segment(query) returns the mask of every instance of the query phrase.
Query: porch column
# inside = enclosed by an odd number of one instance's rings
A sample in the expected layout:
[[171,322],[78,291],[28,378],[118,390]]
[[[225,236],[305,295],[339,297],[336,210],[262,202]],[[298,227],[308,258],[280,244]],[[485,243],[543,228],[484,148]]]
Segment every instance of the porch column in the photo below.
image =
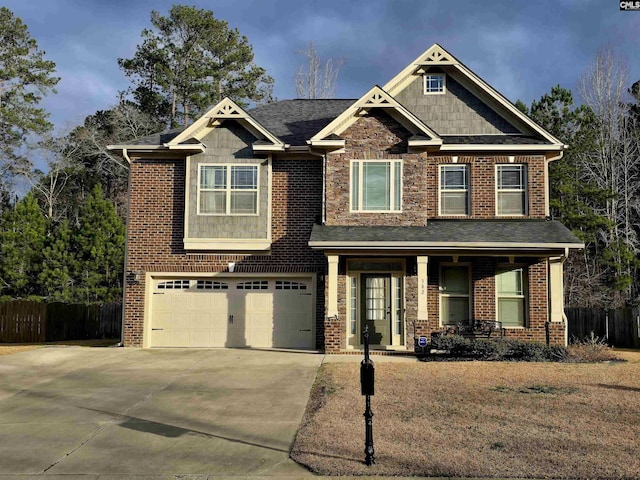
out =
[[339,255],[327,255],[328,267],[327,288],[328,294],[327,317],[338,317],[338,269]]
[[428,256],[417,256],[417,265],[418,287],[418,297],[417,320],[426,322],[428,318],[427,297],[428,273]]
[[564,256],[558,257],[549,257],[549,300],[550,314],[549,318],[551,322],[562,322],[567,320],[564,312],[564,307],[563,296],[564,292],[563,279],[563,264],[565,260]]

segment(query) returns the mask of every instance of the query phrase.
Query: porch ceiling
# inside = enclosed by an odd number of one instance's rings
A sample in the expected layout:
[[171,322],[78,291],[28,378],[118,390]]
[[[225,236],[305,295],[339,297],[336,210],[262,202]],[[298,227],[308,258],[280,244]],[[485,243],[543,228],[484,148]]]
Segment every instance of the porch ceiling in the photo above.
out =
[[469,250],[515,252],[560,250],[584,248],[584,244],[569,230],[557,221],[535,220],[429,220],[426,226],[336,226],[314,225],[309,243],[312,248],[325,250],[334,249],[367,250],[408,250],[423,249],[446,250]]

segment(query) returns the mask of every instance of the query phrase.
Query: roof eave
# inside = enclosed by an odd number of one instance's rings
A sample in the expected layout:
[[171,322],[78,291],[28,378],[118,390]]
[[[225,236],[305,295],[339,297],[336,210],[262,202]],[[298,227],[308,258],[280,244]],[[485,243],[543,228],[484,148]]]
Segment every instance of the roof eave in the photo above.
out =
[[311,241],[307,244],[313,249],[338,249],[345,248],[357,250],[405,250],[426,249],[467,250],[471,249],[476,250],[498,250],[528,252],[539,250],[551,250],[584,249],[585,245],[582,243],[527,243],[505,242],[447,242],[427,241],[423,242],[417,241],[379,241],[375,242],[367,241]]
[[565,148],[563,144],[519,144],[515,145],[501,144],[443,144],[440,148],[441,151],[535,151],[539,152],[554,151],[561,151]]
[[271,152],[280,152],[285,151],[288,145],[284,144],[262,145],[260,145],[252,144],[252,148],[254,152],[266,153]]

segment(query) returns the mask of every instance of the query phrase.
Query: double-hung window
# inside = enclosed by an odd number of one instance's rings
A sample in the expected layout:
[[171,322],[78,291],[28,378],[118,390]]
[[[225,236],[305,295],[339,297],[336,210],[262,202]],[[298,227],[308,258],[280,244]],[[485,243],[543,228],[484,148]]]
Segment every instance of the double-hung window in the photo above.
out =
[[258,211],[258,165],[223,165],[201,164],[199,168],[198,193],[198,213],[207,215],[256,215]]
[[424,74],[424,94],[441,94],[445,93],[445,74]]
[[440,215],[469,215],[469,170],[468,165],[460,164],[454,164],[450,165],[440,165]]
[[352,160],[351,165],[351,210],[366,212],[401,212],[402,190],[402,160]]
[[527,195],[527,172],[526,165],[522,164],[505,164],[496,166],[497,180],[497,215],[526,215]]
[[497,306],[497,317],[504,327],[524,327],[526,322],[526,308],[527,280],[526,269],[522,267],[501,267],[497,269],[496,278]]

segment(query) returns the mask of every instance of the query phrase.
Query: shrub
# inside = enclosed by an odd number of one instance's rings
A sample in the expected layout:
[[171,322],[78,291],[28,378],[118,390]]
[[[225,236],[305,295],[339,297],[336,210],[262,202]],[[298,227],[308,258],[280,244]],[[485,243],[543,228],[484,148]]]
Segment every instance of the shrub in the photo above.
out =
[[592,331],[589,336],[581,340],[575,339],[572,340],[572,345],[569,346],[564,361],[575,363],[585,363],[620,360],[608,345],[605,340],[599,337]]
[[433,348],[446,351],[449,357],[491,361],[562,361],[567,355],[566,347],[548,346],[540,343],[524,342],[516,339],[498,338],[483,338],[471,339],[456,335],[447,335],[434,338],[433,343]]

